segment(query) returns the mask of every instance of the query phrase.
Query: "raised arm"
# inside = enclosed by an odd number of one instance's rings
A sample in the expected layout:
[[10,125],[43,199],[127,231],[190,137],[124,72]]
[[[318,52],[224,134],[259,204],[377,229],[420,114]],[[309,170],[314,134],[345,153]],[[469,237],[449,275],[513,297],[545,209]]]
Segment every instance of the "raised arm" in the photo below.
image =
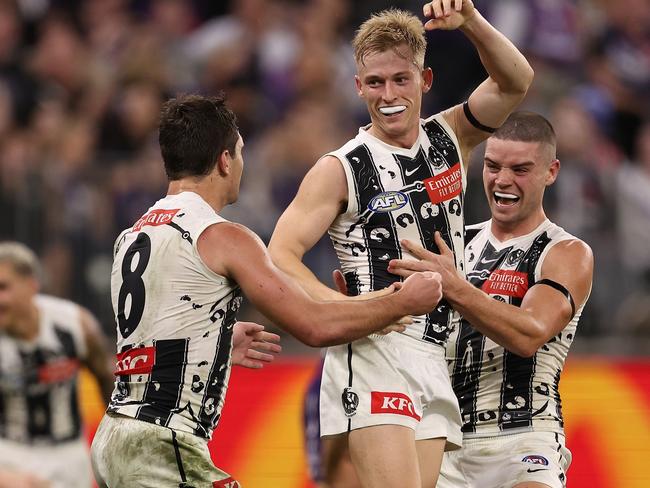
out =
[[454,130],[459,139],[464,161],[468,161],[469,152],[478,144],[489,136],[490,132],[480,129],[476,123],[491,128],[498,128],[523,99],[533,79],[534,74],[533,70],[521,52],[502,34],[491,25],[475,8],[471,0],[436,0],[423,6],[424,15],[432,18],[424,24],[427,30],[441,29],[448,30],[459,28],[474,45],[488,74],[488,78],[479,85],[471,94],[468,100],[468,107],[475,120],[474,124],[467,118],[462,103],[445,111],[444,117]]
[[115,356],[113,351],[109,348],[108,343],[95,317],[87,310],[83,308],[81,310],[81,323],[87,350],[86,356],[83,360],[84,364],[97,380],[103,400],[107,405],[110,399],[114,386],[115,378],[113,374],[115,366]]
[[[458,274],[453,263],[451,252],[437,233],[436,240],[442,252],[438,255],[406,241],[404,246],[422,261],[393,260],[388,269],[401,276],[407,276],[412,272],[428,270],[440,272],[443,278],[443,292],[446,299],[473,327],[510,351],[522,357],[530,357],[545,343],[564,329],[573,317],[571,303],[563,293],[548,285],[537,284],[529,289],[519,307],[495,300],[483,291],[475,287]],[[541,279],[547,279],[560,284],[568,290],[575,304],[576,311],[585,302],[591,289],[593,269],[593,256],[590,248],[579,239],[557,243],[549,252],[542,267]]]
[[436,274],[417,274],[403,283],[398,291],[387,296],[365,301],[351,301],[323,302],[314,300],[290,277],[275,266],[260,239],[251,231],[240,225],[232,223],[219,223],[211,226],[202,233],[197,244],[200,256],[210,269],[237,282],[249,300],[264,314],[276,324],[306,344],[319,347],[349,342],[379,330],[405,315],[425,313],[435,307],[441,296],[440,276]]
[[310,250],[326,232],[330,225],[344,209],[347,204],[347,184],[345,174],[340,162],[335,157],[327,156],[318,161],[306,175],[294,199],[279,219],[269,244],[269,252],[273,261],[280,269],[293,278],[314,298],[324,300],[337,300],[342,298],[340,294],[323,284],[302,262],[304,254]]

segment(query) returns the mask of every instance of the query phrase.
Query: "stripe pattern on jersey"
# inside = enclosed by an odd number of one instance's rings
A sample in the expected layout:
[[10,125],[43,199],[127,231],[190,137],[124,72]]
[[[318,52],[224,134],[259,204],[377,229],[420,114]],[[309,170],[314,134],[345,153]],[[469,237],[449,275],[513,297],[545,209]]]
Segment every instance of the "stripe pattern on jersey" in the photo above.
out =
[[[0,337],[0,437],[25,444],[38,443],[54,444],[78,439],[81,434],[81,421],[77,397],[77,374],[79,366],[79,352],[73,335],[68,328],[49,320],[49,316],[59,312],[58,307],[54,312],[44,311],[42,307],[48,307],[49,299],[43,299],[46,303],[38,302],[39,311],[44,317],[38,325],[46,330],[39,333],[34,347],[25,347],[19,344],[8,336]],[[62,310],[68,310],[75,306],[63,300],[53,299],[56,308],[58,302],[64,303]],[[70,327],[81,326],[70,323]]]
[[[423,124],[423,134],[411,157],[402,152],[394,152],[367,139],[363,134],[344,146],[345,152],[334,153],[349,170],[348,185],[352,187],[351,198],[355,199],[355,211],[343,215],[330,228],[330,235],[344,270],[348,291],[352,295],[384,288],[401,278],[388,272],[388,261],[404,257],[400,239],[418,240],[427,250],[438,251],[434,238],[435,231],[439,231],[451,249],[462,248],[463,209],[462,172],[458,149],[438,120],[433,119]],[[409,328],[408,334],[413,335],[419,332],[418,340],[443,345],[453,327],[454,312],[446,301],[442,301],[430,314],[417,319],[422,326]],[[386,202],[387,209],[377,207],[376,201],[383,199],[397,203],[393,209]],[[462,254],[455,264],[463,272],[463,259]],[[455,194],[446,194],[456,179]]]
[[[137,315],[126,335],[118,323],[118,381],[110,402],[109,411],[209,439],[219,419],[223,405],[230,373],[234,324],[242,299],[238,286],[226,277],[220,276],[205,266],[196,249],[197,239],[207,227],[225,221],[197,194],[185,192],[177,195],[169,195],[152,206],[130,231],[120,236],[114,259],[111,287],[113,306],[117,316],[130,320],[134,305],[127,309],[125,296],[137,292]],[[147,250],[133,247],[140,241],[144,242]],[[133,265],[134,253],[138,255],[137,265]],[[148,258],[141,263],[141,255]]]
[[[563,331],[548,341],[532,358],[524,358],[508,351],[474,329],[463,318],[460,328],[448,345],[452,385],[458,398],[463,422],[462,431],[469,436],[493,435],[503,432],[538,430],[562,431],[563,424],[559,391],[559,380],[565,357],[572,342],[582,306]],[[467,228],[467,246],[465,256],[468,267],[467,278],[475,286],[484,290],[497,300],[520,306],[526,291],[534,285],[539,276],[544,257],[553,244],[575,238],[547,220],[530,234],[508,241],[498,248],[493,245],[489,221]]]

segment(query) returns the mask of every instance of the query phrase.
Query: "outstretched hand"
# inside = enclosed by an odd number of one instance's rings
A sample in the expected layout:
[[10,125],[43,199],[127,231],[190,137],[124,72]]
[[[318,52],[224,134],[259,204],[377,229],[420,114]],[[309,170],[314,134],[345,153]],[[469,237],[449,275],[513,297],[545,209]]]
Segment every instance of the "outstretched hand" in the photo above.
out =
[[439,254],[427,250],[421,246],[408,240],[403,240],[402,245],[410,254],[417,258],[417,260],[407,259],[394,259],[389,262],[388,271],[392,273],[403,277],[407,277],[417,272],[430,271],[437,272],[442,276],[443,288],[445,292],[456,283],[454,280],[460,279],[464,281],[464,278],[458,274],[456,267],[453,253],[441,236],[440,232],[436,231],[434,238],[440,252]]
[[476,13],[472,0],[435,0],[425,4],[423,7],[424,16],[430,18],[424,25],[425,30],[453,30],[460,27]]
[[232,364],[254,369],[259,369],[263,367],[265,363],[269,363],[273,361],[275,357],[273,354],[277,354],[281,352],[280,339],[279,335],[265,331],[263,325],[251,322],[238,322],[234,325],[233,338]]

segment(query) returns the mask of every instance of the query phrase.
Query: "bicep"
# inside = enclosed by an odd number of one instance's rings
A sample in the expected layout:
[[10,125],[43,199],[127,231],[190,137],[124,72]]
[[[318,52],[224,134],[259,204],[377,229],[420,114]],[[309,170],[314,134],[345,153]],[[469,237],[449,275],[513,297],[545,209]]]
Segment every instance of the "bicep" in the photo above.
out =
[[313,168],[308,172],[300,186],[297,195],[282,215],[277,223],[269,245],[269,250],[274,260],[283,253],[288,251],[301,258],[305,253],[314,246],[341,212],[347,201],[347,184],[345,174],[340,162],[336,158],[329,156],[319,160]]
[[224,250],[220,253],[225,275],[236,282],[241,288],[246,297],[265,315],[277,324],[294,334],[293,325],[306,315],[306,308],[310,300],[305,291],[291,278],[275,266],[262,242],[254,233],[242,226],[231,224],[222,224],[216,228],[211,230],[207,237],[212,241],[213,248]]
[[[510,93],[501,91],[497,83],[488,77],[471,93],[468,99],[469,109],[478,122],[485,126],[496,129],[502,125],[509,115],[521,102],[522,97],[521,93]],[[445,112],[445,118],[455,131],[463,153],[469,153],[472,149],[490,136],[490,132],[475,127],[465,115],[462,103],[451,108]]]
[[[590,248],[580,240],[572,240],[556,244],[549,252],[543,264],[539,280],[546,279],[559,284],[567,290],[575,304],[576,311],[582,306],[587,299],[591,289],[593,269],[593,258]],[[573,317],[573,310],[570,301],[562,292],[551,286],[544,284],[537,284],[528,290],[520,307],[532,314],[545,329],[549,339],[563,330]]]

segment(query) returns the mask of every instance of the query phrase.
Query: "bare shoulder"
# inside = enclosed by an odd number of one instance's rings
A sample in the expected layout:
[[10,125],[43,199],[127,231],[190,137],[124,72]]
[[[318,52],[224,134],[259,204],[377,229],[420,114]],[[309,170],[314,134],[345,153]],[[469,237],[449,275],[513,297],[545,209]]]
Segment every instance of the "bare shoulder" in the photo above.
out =
[[551,248],[542,266],[542,277],[553,280],[568,288],[577,304],[583,303],[589,294],[592,286],[594,261],[591,248],[583,241],[577,238],[560,242]]
[[255,233],[245,226],[234,222],[219,222],[211,225],[202,232],[197,241],[197,249],[201,258],[207,267],[219,275],[231,278],[231,272],[234,264],[243,261],[256,255],[265,254],[266,250],[262,241]]
[[589,268],[593,268],[593,252],[589,245],[580,239],[575,238],[560,242],[550,249],[544,264],[548,264],[554,266],[561,266],[569,269],[583,266]]
[[343,163],[336,156],[326,155],[318,160],[306,175],[301,186],[301,191],[310,190],[317,190],[326,191],[339,197],[339,199],[343,199],[347,197],[347,184],[345,172],[342,165]]

